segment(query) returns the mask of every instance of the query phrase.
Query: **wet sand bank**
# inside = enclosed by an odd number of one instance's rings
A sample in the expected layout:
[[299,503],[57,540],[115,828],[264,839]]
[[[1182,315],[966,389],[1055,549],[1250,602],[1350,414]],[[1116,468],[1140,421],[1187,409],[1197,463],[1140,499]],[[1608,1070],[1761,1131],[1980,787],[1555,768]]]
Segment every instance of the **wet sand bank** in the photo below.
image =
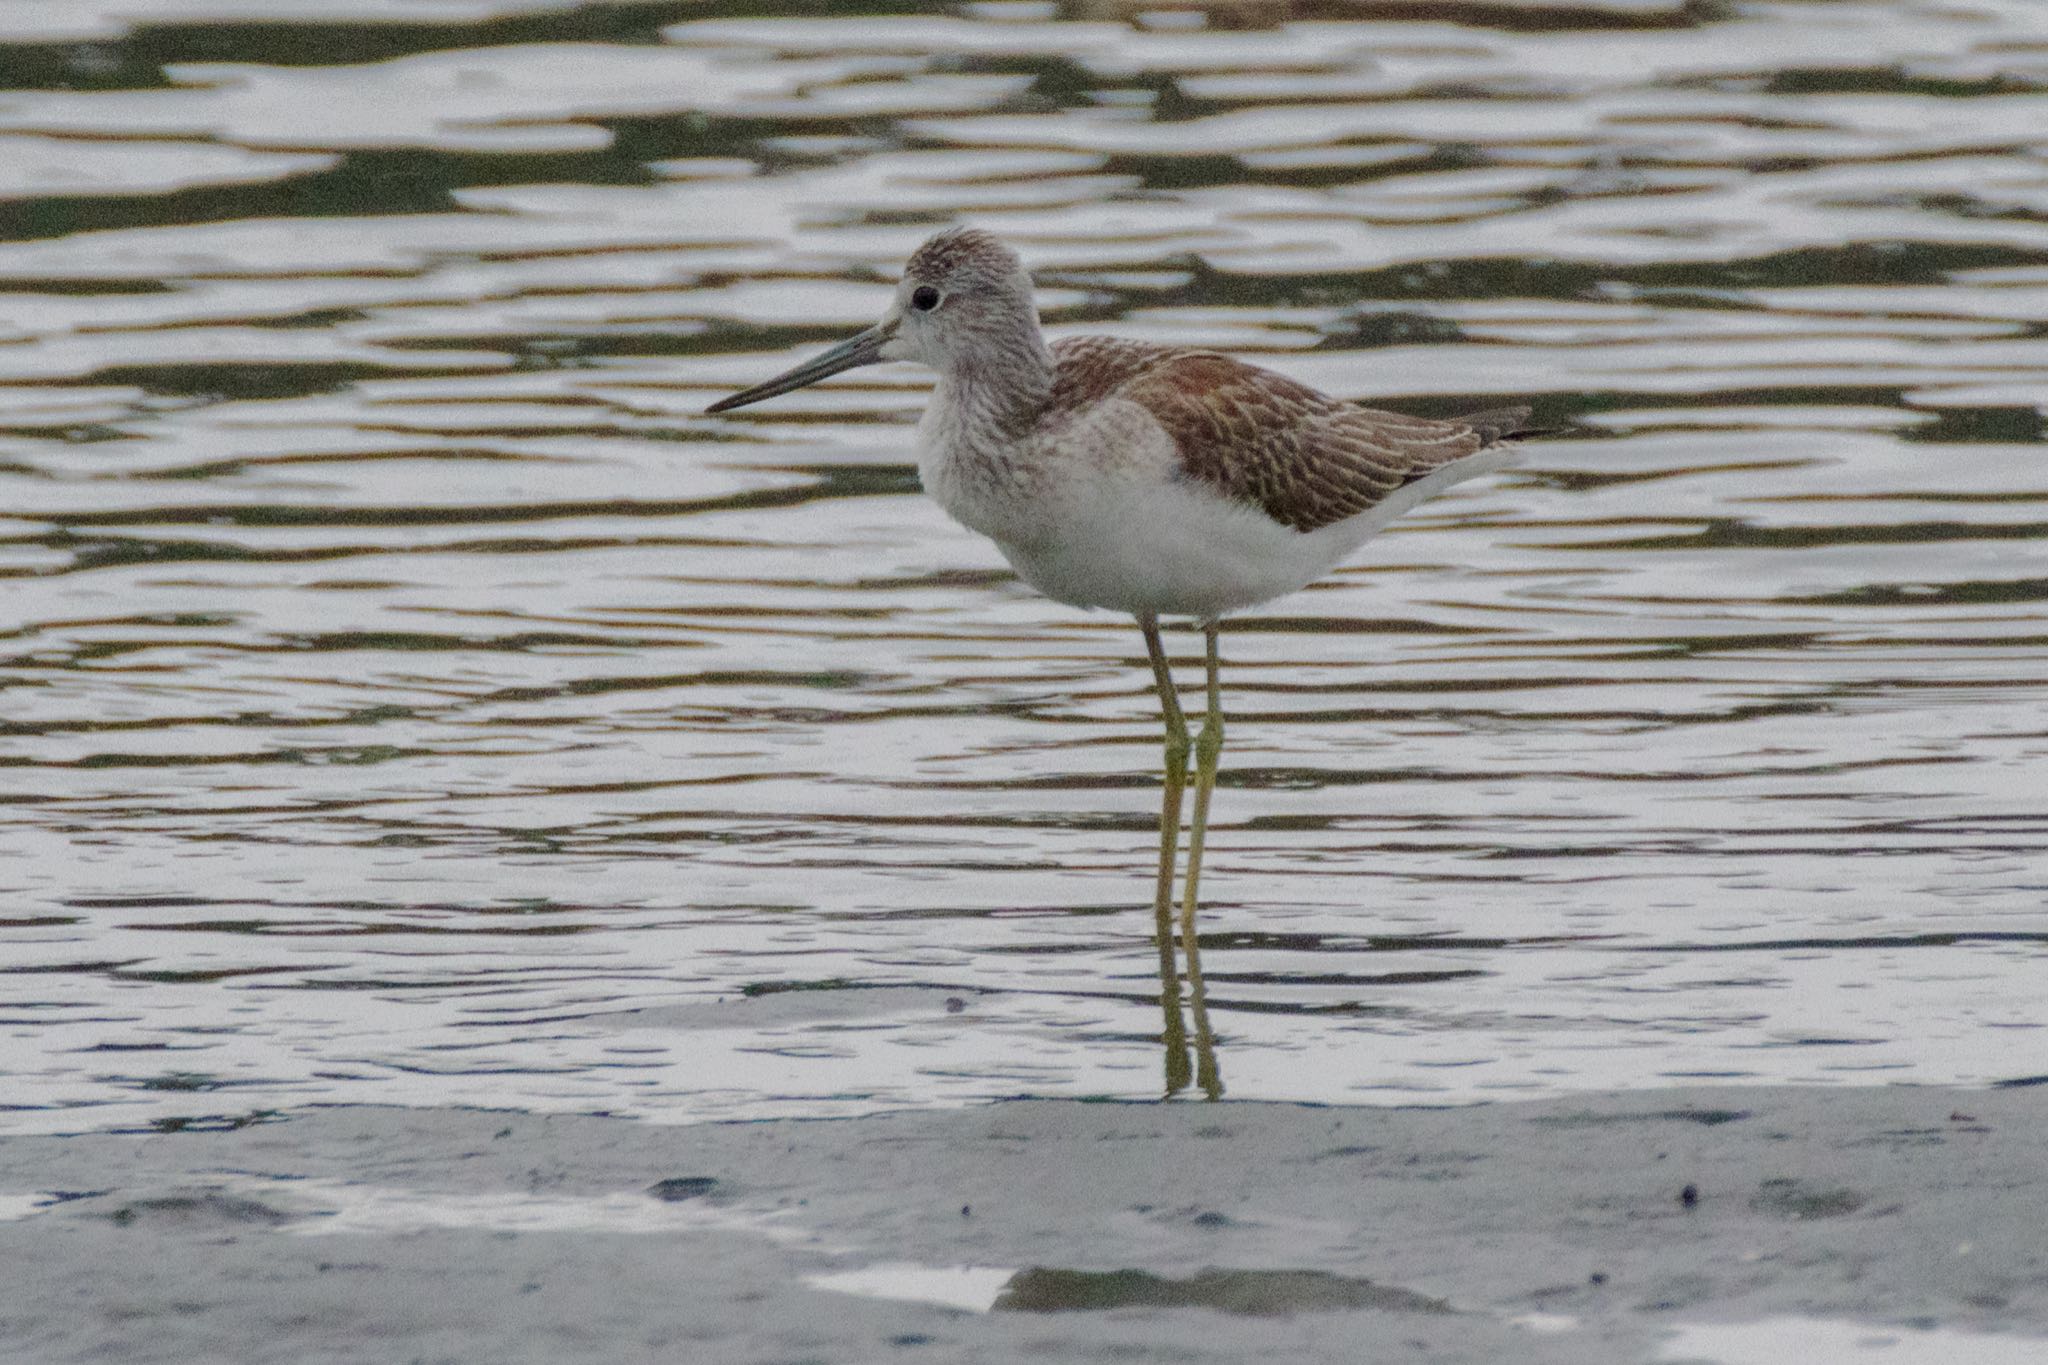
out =
[[1862,1322],[1901,1334],[1892,1361],[1945,1333],[1999,1333],[1989,1346],[2048,1352],[2048,1333],[2048,1096],[2040,1090],[1729,1088],[1715,1086],[1449,1109],[1019,1101],[975,1109],[843,1119],[670,1127],[599,1117],[357,1107],[318,1109],[235,1131],[0,1139],[1,1359],[34,1361],[693,1361],[1030,1360],[1616,1362],[1699,1359],[1680,1328],[1791,1317]]

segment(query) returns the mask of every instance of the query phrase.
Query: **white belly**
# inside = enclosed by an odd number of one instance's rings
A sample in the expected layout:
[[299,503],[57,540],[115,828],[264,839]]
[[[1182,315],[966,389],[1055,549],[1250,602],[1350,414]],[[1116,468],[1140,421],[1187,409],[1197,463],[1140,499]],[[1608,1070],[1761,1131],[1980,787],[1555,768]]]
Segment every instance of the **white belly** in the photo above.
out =
[[998,547],[1026,581],[1057,601],[1151,616],[1188,616],[1208,620],[1291,592],[1323,575],[1343,548],[1275,523],[1257,508],[1226,501],[1202,486],[1163,481],[1139,488],[1111,485],[1095,486],[1086,498],[1063,500],[1058,519],[1030,539],[997,539]]

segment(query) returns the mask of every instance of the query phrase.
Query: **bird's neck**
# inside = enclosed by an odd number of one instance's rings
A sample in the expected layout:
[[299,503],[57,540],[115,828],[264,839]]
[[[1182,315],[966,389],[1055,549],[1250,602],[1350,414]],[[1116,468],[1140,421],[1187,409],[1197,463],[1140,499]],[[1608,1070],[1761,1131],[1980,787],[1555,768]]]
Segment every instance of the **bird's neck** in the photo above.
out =
[[1055,375],[1054,359],[1033,318],[1030,326],[963,350],[939,371],[940,401],[952,408],[965,433],[983,433],[995,439],[1010,438],[1029,429],[1052,398]]

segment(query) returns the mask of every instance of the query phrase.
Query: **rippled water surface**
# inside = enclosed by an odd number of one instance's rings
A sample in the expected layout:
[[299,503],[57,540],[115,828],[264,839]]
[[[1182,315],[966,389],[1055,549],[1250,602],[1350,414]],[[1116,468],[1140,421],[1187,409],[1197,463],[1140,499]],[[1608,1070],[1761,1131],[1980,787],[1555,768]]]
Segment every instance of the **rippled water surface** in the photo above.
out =
[[0,1110],[26,1129],[236,1122],[307,1101],[463,1103],[696,1118],[821,1113],[1007,1094],[1158,1094],[1162,1027],[1148,903],[1159,754],[1155,705],[1130,622],[1043,602],[917,491],[909,435],[927,377],[888,366],[722,419],[703,404],[872,319],[902,258],[934,225],[973,220],[1026,253],[1053,327],[1218,345],[1342,394],[1429,415],[1527,397],[1556,435],[1519,470],[1432,502],[1323,584],[1235,622],[1224,640],[1231,728],[1205,886],[1204,964],[1230,1095],[1400,1102],[1726,1077],[1842,1083],[2028,1080],[2048,1071],[2048,540],[2048,8],[2034,0],[1357,0],[857,6],[453,0],[71,0],[0,8]]

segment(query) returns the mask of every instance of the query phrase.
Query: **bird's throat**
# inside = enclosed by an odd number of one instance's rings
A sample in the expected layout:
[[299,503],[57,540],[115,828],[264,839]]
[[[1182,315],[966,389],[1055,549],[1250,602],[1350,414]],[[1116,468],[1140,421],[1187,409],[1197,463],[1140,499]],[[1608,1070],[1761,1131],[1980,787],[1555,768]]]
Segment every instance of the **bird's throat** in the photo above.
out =
[[1006,345],[969,351],[942,371],[934,402],[951,408],[957,439],[974,446],[990,440],[1007,441],[1032,428],[1051,400],[1055,377],[1053,357],[1034,327],[1030,335],[1012,338]]

